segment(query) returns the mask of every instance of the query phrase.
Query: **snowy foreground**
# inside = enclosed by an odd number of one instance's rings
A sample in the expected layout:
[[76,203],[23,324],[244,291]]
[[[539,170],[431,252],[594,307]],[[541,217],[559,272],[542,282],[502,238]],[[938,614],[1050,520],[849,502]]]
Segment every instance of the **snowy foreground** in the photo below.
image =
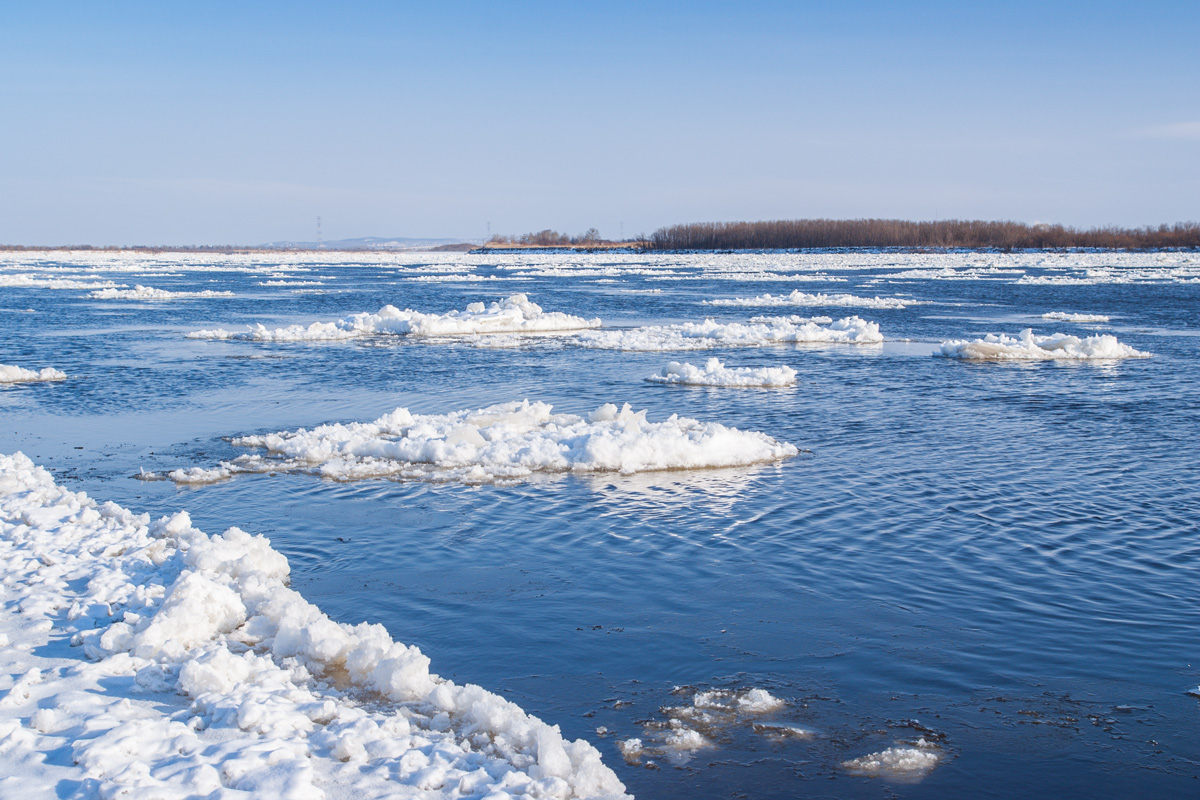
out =
[[585,417],[553,413],[552,405],[527,400],[438,415],[418,415],[400,407],[372,422],[322,425],[317,428],[233,438],[234,445],[267,449],[268,456],[244,455],[211,469],[197,468],[173,471],[167,476],[178,483],[204,483],[227,478],[236,473],[294,471],[340,480],[386,477],[477,483],[520,480],[538,472],[636,472],[740,466],[780,460],[796,455],[799,449],[763,434],[672,415],[662,422],[647,421],[646,412],[607,403]]
[[335,623],[287,586],[288,561],[263,538],[233,528],[212,537],[192,527],[185,511],[157,521],[58,487],[49,473],[21,454],[0,457],[0,758],[0,794],[6,797],[239,798],[419,798],[619,798],[625,788],[588,742],[565,740],[559,731],[477,685],[460,686],[430,673],[428,658],[415,648],[393,641],[381,625]]
[[587,319],[559,312],[546,312],[523,294],[516,294],[486,306],[481,302],[469,304],[464,310],[455,310],[441,314],[399,309],[391,305],[384,306],[378,313],[360,313],[332,322],[315,322],[306,327],[298,325],[274,329],[257,324],[242,332],[233,332],[223,329],[197,331],[186,334],[187,338],[259,341],[324,341],[349,339],[375,335],[456,336],[499,333],[552,333],[600,327],[600,319]]
[[1024,329],[1018,337],[990,334],[984,338],[970,341],[954,340],[942,343],[934,356],[974,360],[1095,360],[1151,357],[1151,353],[1140,351],[1119,342],[1113,335],[1099,335],[1082,338],[1060,333],[1044,336],[1034,335],[1031,329]]

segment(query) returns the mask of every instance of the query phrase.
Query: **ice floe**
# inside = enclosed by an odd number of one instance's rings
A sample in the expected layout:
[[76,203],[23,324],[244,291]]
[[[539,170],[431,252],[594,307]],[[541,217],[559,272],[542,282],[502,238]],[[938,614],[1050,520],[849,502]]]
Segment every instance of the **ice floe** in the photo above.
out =
[[716,306],[749,307],[793,306],[863,307],[881,309],[901,309],[911,305],[921,304],[921,301],[901,298],[862,297],[845,293],[832,294],[820,293],[812,294],[794,290],[790,294],[784,295],[763,294],[752,298],[734,298],[706,300],[704,304]]
[[205,290],[201,291],[173,291],[158,289],[138,284],[132,289],[105,288],[91,292],[86,296],[90,299],[158,300],[224,297],[233,297],[234,293],[230,291]]
[[795,385],[796,370],[788,366],[752,368],[727,368],[717,357],[708,359],[703,367],[698,367],[689,363],[672,361],[658,373],[648,376],[645,380],[659,383],[725,387],[783,387]]
[[0,383],[37,382],[56,381],[65,380],[68,376],[63,372],[56,369],[47,367],[37,371],[23,368],[16,366],[0,364]]
[[645,410],[635,412],[627,405],[605,404],[586,417],[554,413],[549,404],[527,400],[438,415],[419,415],[401,407],[370,423],[329,424],[317,428],[233,438],[234,445],[266,449],[267,455],[244,455],[215,467],[173,471],[167,476],[179,483],[207,483],[244,472],[295,471],[341,480],[387,477],[476,483],[519,480],[538,472],[620,473],[741,466],[781,460],[798,454],[798,448],[763,434],[673,415],[661,422],[648,421]]
[[197,331],[186,334],[187,338],[259,341],[315,341],[348,339],[383,334],[421,336],[455,336],[500,333],[552,333],[569,332],[601,326],[600,319],[587,319],[559,312],[547,312],[523,294],[516,294],[486,306],[481,302],[471,303],[463,310],[455,310],[442,314],[420,312],[409,309],[401,310],[391,305],[384,306],[378,313],[360,313],[332,322],[315,322],[308,326],[295,325],[284,328],[269,329],[259,323],[245,331],[234,332],[223,329]]
[[985,338],[970,341],[954,340],[941,343],[934,356],[972,360],[1095,360],[1151,357],[1151,353],[1139,351],[1120,342],[1112,335],[1096,335],[1083,338],[1067,334],[1058,333],[1046,336],[1037,336],[1027,327],[1016,338],[1005,335],[988,334]]
[[853,773],[874,777],[890,778],[904,782],[919,780],[929,773],[941,760],[942,752],[939,746],[921,738],[912,744],[903,744],[894,746],[881,751],[843,762],[842,767]]
[[[693,693],[691,703],[661,708],[663,719],[653,719],[643,723],[643,735],[618,742],[618,748],[627,762],[634,765],[643,764],[646,758],[662,757],[677,765],[685,764],[696,751],[717,747],[718,740],[730,729],[785,708],[787,703],[761,688],[739,690],[714,690],[698,691],[690,687],[676,687],[675,694]],[[787,729],[798,734],[792,738],[810,738],[811,732],[795,726],[755,723],[752,729],[773,738],[779,730]]]
[[622,798],[625,788],[589,742],[565,740],[559,729],[527,714],[517,705],[475,685],[459,685],[429,672],[430,661],[419,649],[394,641],[382,625],[336,623],[288,586],[289,562],[264,539],[234,527],[211,537],[193,526],[186,511],[156,520],[57,486],[49,473],[21,454],[0,457],[0,679],[7,690],[0,699],[0,735],[5,797],[41,797],[64,785],[93,797],[264,797],[318,800],[327,796],[367,798]]
[[1053,321],[1061,321],[1077,323],[1089,323],[1110,322],[1110,317],[1103,315],[1077,313],[1059,312],[1049,312],[1042,315],[1042,319]]
[[878,324],[855,316],[844,318],[825,326],[810,322],[793,323],[779,316],[768,321],[747,323],[723,323],[708,319],[701,323],[687,323],[659,326],[649,326],[626,330],[589,331],[579,335],[578,342],[587,348],[641,351],[671,351],[694,350],[726,346],[760,346],[785,343],[832,343],[863,344],[883,342]]

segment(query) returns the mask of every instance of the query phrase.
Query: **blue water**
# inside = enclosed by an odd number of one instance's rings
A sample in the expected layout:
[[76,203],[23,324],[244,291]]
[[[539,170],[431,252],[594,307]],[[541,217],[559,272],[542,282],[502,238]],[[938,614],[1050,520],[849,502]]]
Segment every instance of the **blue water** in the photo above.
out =
[[[873,280],[900,267],[837,270],[846,282],[789,284],[716,280],[706,270],[723,256],[671,257],[690,280],[667,282],[644,276],[534,278],[470,284],[412,282],[396,264],[313,261],[330,294],[257,286],[266,274],[184,270],[175,277],[104,276],[166,289],[231,289],[237,298],[143,302],[87,300],[84,291],[0,287],[0,363],[64,369],[67,383],[0,386],[0,452],[23,450],[70,486],[154,515],[184,508],[212,534],[232,525],[266,535],[292,562],[293,585],[337,620],[382,622],[398,640],[421,646],[439,674],[501,692],[531,712],[596,745],[630,790],[641,797],[1167,796],[1195,792],[1200,768],[1200,644],[1200,409],[1197,405],[1200,283],[1173,281],[1075,286],[1016,285],[1013,281]],[[334,483],[302,475],[248,475],[194,490],[133,479],[136,471],[212,465],[239,452],[221,437],[375,417],[398,406],[438,413],[528,397],[579,415],[611,402],[761,431],[810,451],[776,466],[681,473],[546,478],[511,487],[384,481]],[[877,346],[791,346],[675,354],[585,350],[554,339],[505,350],[402,340],[314,344],[266,344],[186,340],[182,333],[199,328],[330,320],[389,304],[439,312],[520,291],[545,307],[625,325],[786,313],[862,316],[878,322],[889,341]],[[680,701],[676,688],[765,688],[790,704],[771,718],[814,729],[814,739],[774,742],[739,724],[686,764],[626,765],[615,745]],[[1110,333],[1154,358],[1100,363],[977,364],[929,357],[937,342],[1029,327],[1037,332]],[[735,366],[789,365],[799,372],[794,390],[670,388],[641,380],[672,359],[700,363],[708,354]],[[750,309],[703,306],[701,300],[795,289],[934,300],[905,309]],[[941,741],[946,757],[925,779],[909,783],[851,775],[840,763],[922,734]],[[512,257],[455,257],[478,274],[510,277]],[[1108,314],[1108,325],[1044,322],[1047,310]],[[636,255],[600,261],[637,267]],[[805,255],[778,256],[802,270]]]

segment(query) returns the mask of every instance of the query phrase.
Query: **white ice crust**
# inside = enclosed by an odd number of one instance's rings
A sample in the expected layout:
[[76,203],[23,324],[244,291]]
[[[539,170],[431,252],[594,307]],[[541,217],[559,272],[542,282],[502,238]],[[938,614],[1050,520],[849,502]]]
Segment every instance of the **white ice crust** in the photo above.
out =
[[565,740],[559,730],[476,685],[459,685],[429,672],[429,659],[416,648],[393,641],[382,625],[336,623],[287,586],[289,563],[266,539],[234,528],[212,537],[193,527],[186,511],[156,520],[57,486],[50,474],[20,453],[0,459],[0,689],[0,759],[4,797],[53,798],[55,786],[77,784],[80,796],[139,798],[426,798],[624,798],[624,787],[588,742]]
[[1152,357],[1150,353],[1139,351],[1120,342],[1112,335],[1099,335],[1083,338],[1061,333],[1044,336],[1034,335],[1031,329],[1024,329],[1017,337],[989,334],[984,338],[970,341],[958,340],[943,342],[933,356],[973,360],[1096,360]]
[[242,332],[234,332],[222,329],[196,331],[186,334],[189,339],[226,339],[256,341],[315,341],[348,339],[381,334],[424,336],[457,336],[500,333],[543,333],[576,331],[600,326],[600,319],[587,319],[558,312],[546,312],[523,294],[516,294],[486,306],[480,302],[470,304],[463,310],[455,310],[442,314],[420,312],[409,309],[401,310],[391,305],[384,306],[378,313],[360,313],[332,322],[315,322],[308,326],[295,325],[284,328],[269,329],[259,323]]
[[554,413],[550,404],[526,400],[438,415],[418,415],[400,407],[370,423],[329,424],[312,429],[233,438],[234,445],[265,448],[268,456],[246,455],[211,469],[176,470],[167,476],[179,483],[207,483],[241,472],[294,471],[340,480],[386,477],[477,483],[520,480],[539,472],[636,472],[740,466],[782,460],[798,454],[797,448],[762,434],[673,415],[661,422],[648,422],[645,411],[634,411],[627,405],[605,404],[586,417]]
[[727,368],[717,357],[708,359],[703,367],[698,367],[689,363],[672,361],[659,372],[646,377],[647,381],[672,384],[725,387],[783,387],[795,385],[796,370],[788,366],[753,368]]
[[826,326],[811,322],[793,322],[779,316],[762,322],[740,323],[721,323],[708,318],[703,323],[687,323],[659,326],[649,326],[627,330],[588,331],[578,335],[581,346],[598,349],[614,349],[636,351],[684,351],[726,346],[761,346],[785,343],[832,343],[863,344],[883,342],[878,324],[855,316],[841,319]]
[[132,289],[107,288],[91,292],[86,296],[91,299],[159,300],[226,297],[233,297],[234,293],[230,291],[205,290],[192,292],[163,290],[138,284]]
[[68,376],[62,371],[48,367],[37,371],[23,368],[16,366],[0,364],[0,383],[37,382],[56,381],[65,380]]
[[782,295],[765,294],[750,298],[717,299],[704,301],[705,304],[716,306],[753,307],[792,306],[864,307],[879,309],[901,309],[911,305],[921,304],[917,300],[898,298],[862,297],[845,293],[832,294],[820,293],[809,293],[793,290],[790,294]]
[[1063,321],[1077,323],[1088,323],[1109,322],[1110,318],[1106,315],[1060,312],[1049,312],[1042,315],[1042,319],[1053,321]]

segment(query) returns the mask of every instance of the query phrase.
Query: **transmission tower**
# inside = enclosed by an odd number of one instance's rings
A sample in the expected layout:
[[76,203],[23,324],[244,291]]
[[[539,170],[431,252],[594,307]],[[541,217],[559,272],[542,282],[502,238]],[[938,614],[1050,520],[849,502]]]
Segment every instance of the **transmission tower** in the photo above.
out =
[[318,215],[316,219],[317,227],[317,241],[318,249],[324,249],[322,234],[322,218]]

